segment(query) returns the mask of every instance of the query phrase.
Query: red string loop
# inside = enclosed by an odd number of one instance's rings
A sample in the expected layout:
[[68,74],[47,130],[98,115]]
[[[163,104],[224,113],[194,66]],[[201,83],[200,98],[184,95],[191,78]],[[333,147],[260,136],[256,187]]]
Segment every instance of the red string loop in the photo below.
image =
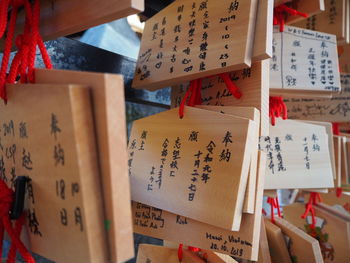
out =
[[14,199],[14,192],[9,188],[7,186],[1,179],[0,182],[0,252],[2,249],[5,229],[11,239],[11,245],[9,253],[7,263],[13,263],[16,257],[16,250],[18,250],[21,255],[26,263],[36,263],[32,256],[25,247],[21,241],[19,237],[20,237],[21,230],[25,220],[25,215],[23,214],[16,222],[14,230],[10,220],[9,213],[12,203]]
[[[51,61],[39,32],[40,14],[40,0],[35,0],[32,5],[29,0],[14,0],[10,1],[6,0],[0,3],[0,16],[6,9],[6,21],[1,15],[0,22],[0,39],[3,35],[3,33],[6,29],[7,25],[7,13],[10,6],[11,6],[11,12],[10,21],[8,25],[3,56],[0,71],[0,96],[6,103],[7,99],[5,83],[15,83],[19,76],[21,83],[34,82],[34,72],[36,48],[38,46],[46,68],[51,69],[52,67]],[[11,49],[13,45],[14,34],[15,30],[18,11],[24,5],[25,15],[25,24],[23,33],[16,37],[15,42],[17,48],[17,52],[11,64],[9,75],[6,76],[9,64]]]
[[269,116],[271,119],[271,124],[274,126],[276,122],[276,118],[278,117],[282,117],[283,121],[284,120],[288,119],[288,111],[286,106],[283,100],[283,96],[277,97],[270,96],[269,101]]
[[294,16],[298,15],[306,18],[308,17],[308,14],[301,12],[298,11],[292,8],[291,8],[284,4],[283,4],[274,8],[274,14],[273,21],[273,25],[279,25],[280,27],[280,32],[283,32],[284,30],[285,20],[285,16],[288,14]]
[[[183,119],[184,113],[184,108],[187,102],[188,107],[189,106],[202,105],[202,98],[201,94],[202,86],[202,79],[197,79],[191,81],[188,89],[181,101],[179,108],[179,117]],[[241,92],[240,92],[238,87],[234,84],[230,77],[228,73],[224,73],[218,75],[225,83],[225,84],[231,95],[238,99],[240,99],[242,96]]]
[[267,198],[267,203],[271,204],[270,205],[271,211],[271,222],[275,224],[274,211],[275,208],[277,208],[278,213],[278,217],[282,218],[282,217],[279,204],[278,199],[278,197],[274,198],[270,197]]
[[305,211],[300,218],[305,219],[309,213],[311,214],[312,222],[312,223],[310,226],[311,229],[315,229],[316,225],[315,211],[313,206],[320,202],[322,202],[320,194],[315,192],[311,192],[310,195],[308,203],[305,206]]

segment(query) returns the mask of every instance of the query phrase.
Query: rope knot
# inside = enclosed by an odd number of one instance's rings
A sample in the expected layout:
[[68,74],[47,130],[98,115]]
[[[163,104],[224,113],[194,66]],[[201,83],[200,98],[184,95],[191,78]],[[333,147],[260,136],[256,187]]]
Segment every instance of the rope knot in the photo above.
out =
[[282,32],[284,31],[285,19],[288,14],[294,16],[298,15],[306,18],[308,17],[308,14],[301,12],[300,12],[295,9],[291,8],[284,4],[283,4],[274,8],[274,12],[273,23],[275,25],[279,25],[280,27],[280,32]]

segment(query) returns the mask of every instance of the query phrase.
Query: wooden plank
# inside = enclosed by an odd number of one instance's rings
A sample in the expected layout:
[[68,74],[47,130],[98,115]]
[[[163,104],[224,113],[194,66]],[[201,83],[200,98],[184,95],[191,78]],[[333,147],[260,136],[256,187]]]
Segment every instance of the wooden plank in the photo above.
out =
[[269,246],[271,253],[271,258],[273,262],[277,262],[292,263],[286,244],[283,234],[280,228],[272,223],[269,219],[265,219],[266,232]]
[[325,11],[293,24],[293,26],[310,29],[313,30],[323,32],[330,34],[335,34],[337,37],[337,44],[342,45],[349,41],[347,38],[348,33],[347,32],[345,24],[346,24],[346,0],[340,0],[336,1],[332,0],[325,0]]
[[327,94],[340,91],[340,79],[338,66],[337,43],[335,35],[289,26],[285,26],[284,32],[279,32],[279,26],[274,26],[273,45],[274,50],[272,59],[270,62],[270,92],[274,95],[279,95],[285,92],[298,94],[305,91],[305,96],[315,94],[313,93]]
[[[306,1],[300,0],[293,0],[290,4],[289,6],[294,9],[300,12],[308,14],[309,17],[316,15],[324,11],[325,11],[325,0],[310,0]],[[286,24],[292,24],[299,21],[307,19],[301,16],[297,16],[287,15],[286,22]]]
[[341,178],[342,184],[344,184],[346,185],[350,183],[349,177],[348,162],[347,147],[347,138],[343,136],[342,135],[341,148]]
[[[178,249],[173,247],[158,246],[146,244],[142,244],[139,246],[139,250],[136,263],[165,263],[163,262],[172,263],[179,263],[178,253]],[[238,263],[234,259],[230,257],[225,255],[221,255],[218,253],[213,253],[212,251],[206,250],[201,251],[199,255],[196,253],[190,251],[184,247],[183,250],[183,257],[181,261],[191,263]]]
[[255,214],[243,214],[242,222],[240,231],[236,232],[230,231],[187,218],[159,209],[134,202],[132,203],[133,215],[134,231],[140,234],[184,244],[211,250],[239,258],[250,259],[256,262],[258,255],[261,220],[262,202],[262,197],[266,164],[266,157],[264,153],[259,153],[259,164],[257,185]]
[[278,119],[275,126],[270,126],[270,136],[260,138],[260,149],[266,151],[268,155],[268,167],[265,185],[264,189],[289,189],[312,188],[323,188],[334,187],[331,162],[328,144],[328,137],[325,127],[291,120],[284,120]]
[[[85,0],[83,4],[80,0],[59,0],[61,1],[46,0],[40,1],[41,6],[40,23],[40,32],[44,40],[52,40],[61,37],[80,32],[92,27],[109,22],[134,14],[144,11],[144,0]],[[23,11],[19,14],[18,23],[18,32],[24,26],[24,13]],[[77,16],[77,9],[79,14]]]
[[336,163],[336,177],[335,186],[337,187],[341,187],[341,150],[341,138],[338,136],[333,136],[334,142],[335,159]]
[[9,101],[7,105],[0,104],[1,134],[0,160],[2,164],[1,177],[9,186],[13,186],[13,181],[18,174],[31,177],[27,199],[27,227],[30,245],[32,251],[56,262],[104,262],[108,261],[107,241],[105,234],[103,211],[103,204],[101,198],[98,164],[95,143],[94,124],[92,119],[89,90],[83,86],[71,85],[22,85],[16,84],[7,87]]
[[[268,115],[269,95],[269,61],[267,60],[252,64],[252,67],[230,73],[232,79],[242,93],[242,97],[239,99],[234,98],[227,89],[225,83],[218,77],[203,79],[202,98],[202,104],[205,105],[251,107],[255,107],[260,111],[261,117],[261,126],[260,135],[269,135],[269,123],[270,123]],[[188,83],[171,88],[172,89],[171,100],[171,107],[175,107],[179,106],[188,86]]]
[[212,1],[203,2],[199,0],[178,0],[161,11],[146,22],[133,84],[133,88],[139,88],[153,90],[176,84],[194,79],[244,68],[251,65],[256,18],[257,0],[250,0],[233,2],[229,0],[223,0],[219,5]]
[[291,0],[274,0],[274,5],[275,7],[280,5],[283,4],[293,1]]
[[258,8],[256,21],[256,25],[253,49],[252,61],[257,62],[272,57],[272,42],[273,34],[272,30],[273,26],[273,0],[259,0],[258,3]]
[[244,197],[248,176],[250,159],[255,133],[255,121],[191,107],[185,107],[184,117],[180,120],[177,108],[135,121],[132,128],[129,144],[131,193],[132,200],[162,209],[197,220],[231,230],[238,231],[240,226]]
[[341,81],[341,85],[342,91],[338,94],[334,94],[331,99],[300,98],[285,98],[284,101],[288,109],[288,118],[291,119],[314,120],[317,121],[340,122],[350,122],[350,106],[348,101],[350,100],[350,74],[340,73]]
[[259,255],[257,263],[271,263],[271,258],[269,246],[267,238],[266,228],[265,225],[263,217],[262,219],[261,232],[260,236],[259,251]]
[[322,263],[323,260],[319,243],[316,239],[308,235],[303,231],[287,221],[281,218],[277,217],[275,220],[276,224],[281,230],[284,235],[288,238],[287,246],[292,262],[299,262],[318,263]]
[[[320,244],[320,246],[323,257],[325,263],[341,263],[345,262],[349,259],[350,253],[349,233],[350,227],[350,223],[316,206],[315,205],[316,223],[316,239],[323,240]],[[300,215],[304,213],[305,209],[304,205],[298,203],[284,207],[284,215],[286,220],[287,220],[297,227],[308,233],[309,229],[307,226],[312,221],[309,215],[307,219],[302,219]]]
[[[243,212],[248,213],[254,213],[255,201],[256,182],[257,168],[258,147],[259,139],[259,129],[256,129],[256,133],[255,136],[256,140],[253,144],[252,156],[251,157],[249,171],[247,188],[245,192],[244,203],[243,208]],[[244,107],[222,106],[217,106],[199,105],[198,108],[220,112],[225,114],[229,114],[237,117],[241,117],[253,120],[257,125],[257,127],[260,127],[260,114],[258,110],[254,108],[250,107]]]
[[77,84],[86,85],[90,87],[93,103],[93,111],[96,130],[99,159],[104,198],[104,202],[106,226],[108,226],[109,248],[112,262],[123,262],[134,257],[132,226],[131,218],[130,195],[130,188],[127,164],[127,153],[125,109],[123,76],[119,75],[59,70],[36,69],[35,74],[36,83],[55,84],[73,83]]

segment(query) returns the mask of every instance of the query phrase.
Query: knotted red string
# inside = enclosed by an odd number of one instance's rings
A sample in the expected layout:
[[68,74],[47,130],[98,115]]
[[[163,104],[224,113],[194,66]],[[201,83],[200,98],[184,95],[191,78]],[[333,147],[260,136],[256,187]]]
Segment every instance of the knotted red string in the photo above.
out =
[[20,235],[22,227],[25,221],[25,216],[23,213],[20,218],[16,222],[14,229],[10,220],[9,214],[14,198],[14,192],[9,188],[7,186],[1,179],[0,181],[0,252],[2,252],[3,242],[5,229],[8,234],[11,240],[11,245],[10,250],[8,256],[7,263],[11,263],[15,262],[16,254],[16,250],[18,250],[25,262],[30,263],[36,263],[32,256],[28,251],[23,244],[20,239]]
[[[52,69],[52,65],[48,54],[39,32],[40,12],[40,0],[35,0],[32,6],[29,0],[14,0],[10,1],[6,0],[1,2],[0,9],[0,16],[5,9],[7,14],[10,5],[11,7],[11,14],[8,26],[0,72],[0,96],[6,103],[7,99],[5,83],[15,83],[19,75],[21,83],[34,82],[34,71],[36,48],[38,46],[46,68]],[[19,8],[24,6],[25,14],[25,24],[23,33],[17,36],[15,42],[17,48],[17,52],[12,62],[8,76],[6,76],[8,68],[16,24]],[[2,29],[5,30],[7,25],[7,18],[6,20],[1,17],[0,20],[0,38],[3,36]]]
[[278,199],[278,197],[274,198],[270,197],[268,197],[267,202],[268,203],[270,204],[271,210],[271,222],[275,224],[274,211],[275,208],[277,208],[278,213],[278,217],[282,218],[279,204]]
[[278,117],[282,117],[283,121],[284,120],[288,119],[288,111],[286,106],[283,100],[283,96],[277,97],[270,96],[269,99],[269,116],[271,119],[271,124],[274,126],[276,122],[276,118]]
[[[183,118],[184,114],[184,109],[186,102],[188,106],[193,106],[202,104],[201,89],[202,91],[202,79],[191,80],[189,87],[181,101],[179,108],[179,114],[180,118]],[[238,99],[240,99],[242,95],[238,88],[233,82],[230,77],[228,73],[223,73],[218,75],[225,83],[225,84],[231,95]]]
[[308,16],[308,14],[301,12],[298,11],[292,8],[291,8],[284,4],[283,4],[274,8],[274,14],[273,21],[273,25],[279,25],[280,27],[280,32],[283,32],[284,30],[285,21],[285,17],[287,14],[295,16],[297,15],[300,16],[307,18]]
[[321,202],[321,198],[320,194],[315,192],[311,192],[310,195],[308,203],[305,206],[306,209],[305,210],[304,214],[302,214],[301,218],[304,219],[305,219],[310,212],[312,219],[312,223],[310,226],[311,229],[315,229],[316,225],[315,211],[313,206],[317,204],[319,202]]

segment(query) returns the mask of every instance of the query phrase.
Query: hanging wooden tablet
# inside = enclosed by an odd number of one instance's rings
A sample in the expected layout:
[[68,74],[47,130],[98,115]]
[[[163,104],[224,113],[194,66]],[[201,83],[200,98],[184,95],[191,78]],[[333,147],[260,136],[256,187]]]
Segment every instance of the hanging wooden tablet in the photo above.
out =
[[[198,248],[200,250],[197,252],[192,251],[192,253],[196,254],[198,256],[203,260],[209,263],[238,263],[231,256],[224,254],[223,254],[209,250]],[[163,246],[175,249],[178,251],[179,247],[179,244],[165,240],[163,240]],[[182,244],[182,251],[183,251],[190,248],[184,244]]]
[[349,102],[350,98],[350,74],[340,73],[341,81],[341,92],[332,95],[332,98],[327,99],[307,98],[299,98],[295,97],[285,98],[284,101],[288,109],[288,118],[290,119],[313,120],[318,121],[341,122],[350,122],[350,106]]
[[256,18],[257,0],[234,1],[230,0],[222,0],[219,5],[216,1],[188,0],[178,0],[161,11],[146,22],[133,83],[133,87],[153,90],[190,80],[243,68],[251,64]]
[[257,16],[253,49],[252,61],[255,62],[262,61],[260,60],[271,58],[272,56],[272,47],[273,29],[272,31],[273,25],[273,0],[259,0],[258,3],[258,7]]
[[[109,22],[141,12],[144,10],[144,0],[85,0],[83,3],[79,0],[62,0],[60,1],[44,0],[40,2],[41,13],[40,11],[40,33],[44,40],[50,40],[80,32],[92,27]],[[24,11],[19,14],[18,23],[18,29],[22,28],[24,24]]]
[[345,73],[350,73],[350,46],[349,44],[345,44],[347,45],[338,46],[338,56],[339,62],[340,72]]
[[130,196],[130,188],[128,175],[127,158],[126,126],[123,77],[119,75],[57,70],[36,69],[35,74],[36,83],[55,84],[60,84],[71,83],[85,85],[90,87],[94,107],[93,108],[96,135],[97,139],[98,152],[103,190],[106,226],[109,239],[109,249],[112,262],[123,262],[134,257],[133,238],[131,217]]
[[286,244],[283,234],[280,228],[272,223],[269,219],[265,219],[266,232],[269,246],[271,252],[270,254],[273,262],[277,262],[292,263]]
[[[293,0],[287,5],[290,7],[300,12],[305,13],[310,17],[323,12],[324,10],[325,12],[325,0],[310,0],[306,1],[300,0]],[[286,21],[285,19],[286,24],[292,24],[302,20],[305,20],[306,18],[302,16],[294,15],[288,15],[287,13]]]
[[271,258],[269,246],[267,238],[265,223],[264,219],[262,218],[261,230],[259,246],[259,254],[257,263],[271,263]]
[[267,173],[265,184],[265,189],[279,189],[322,188],[334,187],[333,174],[328,144],[328,135],[324,127],[291,120],[282,120],[278,119],[275,126],[270,126],[270,136],[260,138],[260,149],[266,151],[268,156]]
[[258,255],[262,205],[262,197],[264,180],[264,176],[266,165],[266,157],[264,153],[259,153],[259,163],[255,212],[254,214],[243,214],[240,231],[236,232],[231,231],[210,225],[188,218],[178,215],[153,207],[134,202],[132,204],[134,231],[140,234],[166,240],[198,247],[202,249],[208,249],[239,258],[250,259],[256,261]]
[[[226,106],[255,107],[260,111],[261,121],[261,128],[260,135],[269,135],[269,129],[268,105],[269,101],[269,60],[264,60],[260,62],[254,63],[251,68],[248,68],[230,73],[231,78],[242,93],[242,98],[237,99],[231,95],[222,79],[218,77],[203,79],[202,98],[202,104],[205,105]],[[179,106],[184,95],[188,87],[188,82],[186,84],[177,86],[172,88],[171,100],[172,102],[170,106],[175,107]]]
[[340,79],[338,67],[337,44],[335,35],[289,26],[285,26],[284,32],[279,32],[279,26],[275,26],[274,29],[273,51],[274,51],[272,59],[270,61],[270,84],[271,94],[278,95],[285,93],[290,94],[296,93],[300,95],[300,92],[314,96],[315,92],[324,93],[336,92],[340,91]]
[[[178,248],[151,245],[147,244],[141,244],[138,250],[138,254],[136,263],[178,263],[180,262],[178,254]],[[238,263],[233,258],[226,256],[228,257],[221,258],[221,256],[208,250],[204,250],[200,251],[200,256],[184,247],[182,250],[182,262],[189,263]]]
[[323,262],[323,260],[319,243],[316,239],[307,234],[306,233],[289,222],[281,218],[275,218],[275,223],[281,230],[287,241],[287,246],[291,259],[293,263],[300,263],[304,262],[313,263],[319,263]]
[[28,176],[31,180],[30,184],[27,189],[27,225],[30,247],[32,251],[58,263],[93,262],[99,262],[103,263],[108,261],[107,244],[103,213],[103,203],[100,197],[100,183],[93,121],[91,111],[89,91],[86,87],[74,85],[17,85],[7,86],[9,103],[0,105],[1,132],[0,137],[0,169],[1,177],[11,188],[17,176]]
[[210,224],[237,231],[239,230],[245,191],[248,177],[249,166],[256,126],[253,121],[219,113],[191,107],[185,107],[185,117],[180,120],[177,108],[135,121],[131,133],[128,150],[130,159],[129,165],[132,199],[143,203]]
[[[255,131],[254,141],[252,145],[252,155],[251,155],[249,171],[247,188],[245,192],[244,203],[243,208],[243,212],[248,213],[254,213],[255,201],[256,182],[257,168],[258,147],[259,141],[259,129],[258,127]],[[254,108],[250,107],[221,106],[217,106],[199,105],[198,108],[219,112],[226,114],[233,115],[233,116],[246,118],[254,121],[259,128],[260,126],[260,114],[258,110]]]
[[[350,226],[350,222],[344,220],[316,206],[314,206],[316,218],[316,239],[319,240],[322,254],[325,263],[342,263],[347,262],[350,256],[350,245],[349,240]],[[284,207],[284,213],[285,219],[304,231],[310,235],[311,231],[309,224],[311,224],[311,216],[309,216],[305,219],[300,218],[305,210],[305,206],[302,204],[297,203]]]
[[346,0],[336,0],[338,1],[330,0],[325,0],[325,11],[293,24],[294,26],[327,33],[336,35],[338,45],[342,45],[349,42],[349,38],[346,25]]

